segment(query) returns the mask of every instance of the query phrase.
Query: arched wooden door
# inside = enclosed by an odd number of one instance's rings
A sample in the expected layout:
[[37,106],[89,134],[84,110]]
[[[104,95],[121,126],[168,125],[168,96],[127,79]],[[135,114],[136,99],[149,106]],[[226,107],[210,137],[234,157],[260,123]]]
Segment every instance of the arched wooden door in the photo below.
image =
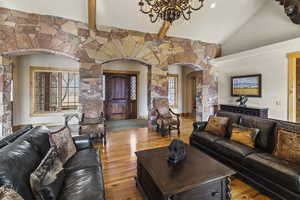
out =
[[133,93],[137,94],[136,93],[136,84],[133,88],[132,85],[137,83],[132,81],[134,76],[136,81],[136,75],[118,74],[114,74],[106,73],[105,76],[106,93],[105,96],[105,111],[106,119],[109,120],[137,119],[137,106],[136,95],[134,97]]

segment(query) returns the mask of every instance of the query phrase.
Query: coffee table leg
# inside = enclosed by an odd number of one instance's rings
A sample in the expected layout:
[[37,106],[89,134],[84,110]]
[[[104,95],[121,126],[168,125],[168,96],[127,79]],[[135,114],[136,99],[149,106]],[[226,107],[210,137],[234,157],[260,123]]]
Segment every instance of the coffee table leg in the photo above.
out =
[[231,200],[232,199],[231,192],[231,179],[232,178],[228,177],[226,179],[226,195],[225,193],[226,197],[226,200]]

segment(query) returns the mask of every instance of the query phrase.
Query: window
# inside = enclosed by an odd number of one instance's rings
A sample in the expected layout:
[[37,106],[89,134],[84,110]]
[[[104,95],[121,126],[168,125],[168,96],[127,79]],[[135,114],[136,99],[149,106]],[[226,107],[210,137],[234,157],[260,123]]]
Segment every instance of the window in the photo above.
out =
[[137,98],[137,90],[136,92],[137,85],[137,77],[135,76],[131,76],[130,79],[130,99],[132,100],[136,100]]
[[176,107],[178,106],[177,102],[178,96],[178,75],[174,74],[173,76],[173,74],[169,74],[168,77],[168,98],[170,107]]
[[75,71],[64,71],[60,69],[52,68],[43,68],[31,67],[31,75],[32,101],[33,113],[39,113],[60,112],[70,110],[76,110],[79,105],[79,73]]

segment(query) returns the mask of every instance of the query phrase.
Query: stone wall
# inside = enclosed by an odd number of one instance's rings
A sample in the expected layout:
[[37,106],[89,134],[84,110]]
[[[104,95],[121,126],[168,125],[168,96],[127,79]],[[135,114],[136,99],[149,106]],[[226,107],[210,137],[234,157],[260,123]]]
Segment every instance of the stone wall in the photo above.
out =
[[11,128],[12,121],[11,94],[11,90],[12,70],[12,61],[13,60],[8,57],[0,57],[0,137],[4,137],[9,135],[12,131],[12,126]]
[[62,55],[72,58],[80,62],[80,76],[81,80],[80,99],[84,112],[94,116],[103,109],[101,77],[102,71],[102,64],[111,60],[122,59],[129,59],[136,60],[147,65],[151,66],[150,95],[149,119],[153,119],[153,101],[167,98],[167,79],[168,65],[179,63],[192,63],[205,69],[202,95],[205,96],[204,107],[205,117],[211,110],[210,105],[217,102],[216,89],[216,83],[212,78],[210,71],[210,66],[203,62],[207,57],[214,58],[220,54],[220,49],[219,45],[179,38],[168,37],[164,40],[158,39],[156,35],[134,31],[102,26],[98,26],[96,30],[89,30],[87,24],[58,17],[41,15],[0,8],[0,55],[14,56],[41,53],[48,53]]

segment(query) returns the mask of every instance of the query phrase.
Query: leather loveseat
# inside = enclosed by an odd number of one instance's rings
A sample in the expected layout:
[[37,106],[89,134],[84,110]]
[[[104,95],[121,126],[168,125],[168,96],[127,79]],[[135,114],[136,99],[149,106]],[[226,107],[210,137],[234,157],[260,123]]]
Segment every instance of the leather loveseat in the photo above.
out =
[[[49,139],[49,129],[45,127],[37,127],[33,128],[30,126],[24,128],[0,141],[0,186],[7,184],[12,185],[13,189],[19,193],[25,200],[33,200],[33,197],[30,186],[30,175],[38,166],[50,148]],[[86,137],[78,136],[72,138],[77,148],[77,152],[64,166],[66,176],[65,177],[63,186],[60,191],[59,200],[85,200],[89,199],[96,200],[104,200],[105,198],[104,185],[101,164],[98,151],[92,147],[90,140]]]
[[[293,132],[300,132],[300,124],[283,121],[268,119],[264,119],[256,117],[228,112],[220,111],[216,115],[230,118],[226,136],[222,138],[214,134],[210,133],[204,131],[207,124],[207,122],[194,122],[194,130],[190,138],[190,144],[198,148],[237,171],[240,178],[253,185],[262,192],[268,194],[272,199],[291,200],[300,200],[300,166],[290,162],[276,158],[272,154],[275,147],[275,135],[278,127]],[[231,132],[233,123],[252,128],[258,128],[260,132],[255,141],[255,148],[250,148],[242,144],[230,140]]]

